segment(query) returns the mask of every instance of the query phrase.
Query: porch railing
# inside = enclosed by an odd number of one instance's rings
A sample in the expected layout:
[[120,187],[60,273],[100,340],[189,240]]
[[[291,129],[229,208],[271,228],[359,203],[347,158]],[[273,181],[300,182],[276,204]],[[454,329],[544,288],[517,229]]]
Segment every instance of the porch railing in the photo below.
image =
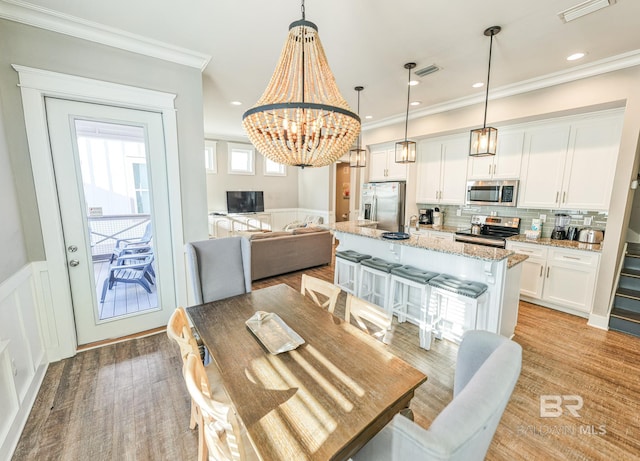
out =
[[112,253],[118,239],[133,239],[142,237],[145,231],[146,225],[150,220],[150,214],[137,214],[133,215],[114,215],[95,217],[88,217],[91,246],[93,260],[108,259]]

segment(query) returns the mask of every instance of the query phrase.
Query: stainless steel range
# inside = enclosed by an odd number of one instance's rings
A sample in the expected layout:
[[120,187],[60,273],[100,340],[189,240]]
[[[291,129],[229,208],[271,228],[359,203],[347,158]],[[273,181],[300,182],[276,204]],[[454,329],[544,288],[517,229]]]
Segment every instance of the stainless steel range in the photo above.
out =
[[455,241],[475,244],[500,248],[505,248],[506,244],[506,238],[519,234],[520,226],[520,217],[491,216],[473,215],[471,219],[471,225],[470,229],[456,232],[455,237]]

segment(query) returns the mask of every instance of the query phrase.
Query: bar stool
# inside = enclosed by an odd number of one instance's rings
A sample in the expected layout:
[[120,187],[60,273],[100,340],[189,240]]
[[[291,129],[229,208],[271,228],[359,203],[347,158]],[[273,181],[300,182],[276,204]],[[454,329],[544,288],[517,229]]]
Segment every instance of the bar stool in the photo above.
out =
[[[486,329],[486,313],[484,308],[487,297],[486,293],[488,286],[482,283],[460,279],[447,274],[441,274],[427,281],[431,288],[431,295],[429,319],[427,328],[436,334],[437,339],[444,336],[458,343],[464,331],[470,329]],[[451,327],[448,331],[444,329],[444,323],[450,323]]]
[[388,262],[380,258],[373,257],[361,261],[360,268],[360,275],[357,296],[381,307],[389,313],[388,304],[388,297],[390,289],[390,282],[391,278],[390,273],[393,268],[400,267],[401,264]]
[[[431,344],[431,329],[427,329],[427,317],[429,308],[430,290],[429,281],[440,274],[423,270],[407,265],[391,269],[389,304],[389,312],[397,316],[399,322],[401,323],[408,319],[414,321],[419,326],[419,346],[429,351]],[[417,302],[412,302],[411,289],[418,290],[417,298]],[[409,310],[409,306],[418,308],[418,315],[413,315]],[[396,302],[396,292],[400,293],[399,299]]]
[[334,285],[338,286],[345,291],[355,296],[357,293],[359,284],[360,266],[361,261],[372,257],[352,250],[345,250],[343,251],[337,251],[336,253],[334,277]]

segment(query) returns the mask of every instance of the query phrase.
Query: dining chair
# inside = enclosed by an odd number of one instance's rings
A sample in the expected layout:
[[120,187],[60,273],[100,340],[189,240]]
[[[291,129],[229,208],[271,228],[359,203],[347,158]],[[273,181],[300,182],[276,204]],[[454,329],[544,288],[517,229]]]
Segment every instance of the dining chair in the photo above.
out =
[[[312,301],[323,309],[327,309],[330,313],[334,312],[338,297],[341,291],[339,287],[331,283],[306,274],[302,274],[301,289],[302,294],[309,297]],[[318,293],[327,299],[323,302],[318,298]]]
[[[347,294],[345,310],[345,321],[349,324],[352,315],[359,327],[373,336],[383,341],[387,332],[391,328],[392,322],[392,318],[390,314],[383,309],[376,305],[360,298]],[[377,327],[380,331],[371,332],[367,324],[372,324]]]
[[248,438],[246,431],[236,415],[235,410],[231,404],[216,400],[211,394],[207,377],[202,362],[196,354],[189,353],[184,364],[183,373],[187,389],[192,399],[198,407],[201,418],[199,433],[198,461],[235,461],[254,460],[258,459]]
[[[204,364],[205,348],[196,337],[189,323],[187,315],[183,307],[177,307],[171,316],[167,325],[167,335],[177,343],[180,349],[180,354],[184,364],[186,357],[189,353],[193,353],[199,356]],[[225,402],[229,402],[218,367],[214,362],[209,362],[205,367],[211,391],[215,399]],[[190,428],[194,428],[198,424],[197,409],[192,405]]]
[[251,258],[250,243],[248,239],[240,237],[228,237],[187,243],[186,248],[187,258],[195,303],[200,304],[250,292],[251,288]]
[[500,420],[520,374],[522,361],[522,347],[512,340],[486,331],[473,330],[465,332],[459,347],[454,380],[453,399],[435,419],[427,430],[398,414],[354,456],[352,460],[381,461],[396,461],[413,459],[459,461],[476,461],[484,460]]

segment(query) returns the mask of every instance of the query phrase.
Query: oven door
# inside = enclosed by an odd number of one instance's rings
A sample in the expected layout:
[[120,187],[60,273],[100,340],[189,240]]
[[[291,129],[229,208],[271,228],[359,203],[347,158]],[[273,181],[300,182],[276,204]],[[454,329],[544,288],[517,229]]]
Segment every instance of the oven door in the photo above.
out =
[[506,244],[505,240],[501,238],[495,238],[473,235],[455,234],[455,241],[458,242],[467,243],[498,248],[505,248]]

